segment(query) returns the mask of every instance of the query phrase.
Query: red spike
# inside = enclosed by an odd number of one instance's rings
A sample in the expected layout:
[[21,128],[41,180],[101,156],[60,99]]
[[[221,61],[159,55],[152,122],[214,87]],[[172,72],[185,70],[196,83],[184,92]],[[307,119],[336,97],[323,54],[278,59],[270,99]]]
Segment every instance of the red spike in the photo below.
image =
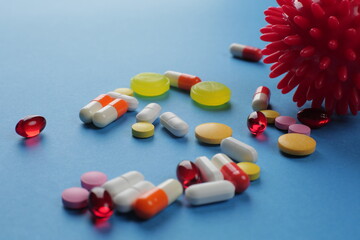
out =
[[306,63],[302,63],[296,70],[296,76],[301,77],[302,77],[308,72],[308,68],[310,66]]
[[358,16],[354,16],[353,21],[353,27],[357,27],[357,29],[360,25],[360,15],[356,15]]
[[293,20],[295,24],[299,26],[299,27],[303,29],[307,29],[310,25],[310,24],[309,20],[304,17],[303,17],[299,15],[298,15],[294,17]]
[[352,89],[350,93],[349,101],[349,105],[350,111],[351,111],[353,115],[357,115],[358,110],[359,106],[360,108],[359,103],[360,105],[359,100],[359,95],[356,89]]
[[282,11],[280,7],[269,7],[268,9],[272,11],[278,12],[282,13]]
[[357,57],[357,56],[354,50],[352,49],[347,49],[345,52],[345,56],[347,60],[351,61],[355,61]]
[[346,30],[345,35],[347,39],[352,40],[357,36],[357,30],[353,28],[350,28]]
[[346,66],[341,66],[338,70],[338,78],[340,81],[345,82],[347,80],[348,76],[348,70]]
[[291,66],[291,64],[286,63],[282,63],[277,66],[277,67],[273,69],[269,76],[271,78],[275,78],[283,74],[289,70]]
[[260,39],[264,41],[271,42],[278,41],[282,39],[283,38],[280,34],[273,32],[271,33],[266,33],[261,36]]
[[354,77],[354,79],[353,77],[355,87],[359,90],[360,90],[360,73],[357,73]]
[[282,63],[277,62],[275,63],[272,65],[271,65],[270,69],[271,71],[275,69],[275,68],[281,64]]
[[329,28],[334,30],[339,28],[340,24],[339,19],[334,16],[330,16],[328,19],[328,26]]
[[309,9],[312,3],[312,1],[310,0],[297,0],[302,3],[303,7]]
[[315,90],[313,84],[310,84],[310,85],[307,91],[306,96],[306,100],[309,101],[313,100],[315,96]]
[[315,47],[311,46],[308,46],[304,48],[300,51],[300,56],[305,57],[310,57],[314,55],[315,51]]
[[260,31],[260,32],[264,34],[265,33],[269,33],[273,32],[272,28],[270,27],[263,27],[265,28],[261,28]]
[[301,82],[303,78],[300,78],[295,75],[294,76],[292,79],[291,78],[288,84],[288,87],[292,89],[296,87]]
[[267,16],[266,18],[265,16],[265,19],[268,23],[273,24],[286,24],[286,22],[283,18],[271,16]]
[[282,0],[276,0],[276,1],[280,6],[284,4],[285,4],[286,1]]
[[272,31],[283,34],[284,35],[289,35],[292,31],[291,27],[288,25],[284,25],[276,24],[278,25],[273,25],[272,27]]
[[324,87],[325,83],[325,74],[324,72],[320,72],[315,80],[315,87],[316,89],[320,89]]
[[302,43],[301,37],[300,36],[296,34],[297,35],[293,35],[286,37],[283,41],[284,43],[290,46],[294,46],[299,45]]
[[335,103],[334,97],[332,96],[327,96],[325,99],[325,108],[327,112],[331,115],[334,109]]
[[283,16],[281,12],[275,11],[268,9],[264,11],[264,13],[266,16],[270,16],[281,17]]
[[297,60],[298,54],[296,52],[292,51],[288,51],[286,52],[282,55],[279,58],[279,62],[283,63],[288,62],[293,62],[296,58]]
[[298,15],[299,12],[298,11],[295,7],[287,5],[283,5],[281,6],[284,12],[285,13],[290,17],[292,17]]
[[268,49],[266,48],[264,49],[260,52],[264,55],[269,55],[273,53],[273,52],[277,52],[276,51],[275,49]]
[[311,8],[313,14],[315,18],[321,18],[325,16],[325,12],[323,8],[317,3],[312,3]]
[[341,100],[337,102],[336,107],[336,113],[340,115],[345,115],[347,113],[348,109],[348,104],[347,97],[342,98]]
[[278,61],[278,59],[282,54],[282,52],[280,51],[278,51],[274,53],[263,59],[263,62],[267,64],[270,64]]
[[334,5],[336,0],[319,0],[323,3],[329,5]]
[[273,49],[277,51],[280,50],[284,50],[288,49],[288,45],[287,45],[282,41],[276,41],[274,42],[273,42],[267,45],[266,48],[271,49]]
[[336,50],[338,47],[338,41],[336,40],[330,40],[328,43],[328,45],[329,49],[334,50]]
[[331,63],[331,59],[328,57],[322,57],[320,61],[319,67],[321,70],[325,70],[329,67]]
[[322,36],[323,35],[321,30],[317,28],[311,28],[309,31],[310,36],[314,38],[315,39],[320,39]]
[[341,99],[343,95],[343,91],[342,86],[340,82],[337,82],[333,89],[333,93],[334,97],[336,100],[340,100]]
[[348,0],[344,0],[342,1],[341,1],[338,7],[339,13],[343,16],[349,16],[350,14],[350,4]]
[[312,108],[321,108],[324,98],[325,97],[316,97],[318,98],[314,98],[312,102]]
[[289,81],[291,81],[291,80],[294,76],[294,72],[290,71],[291,72],[288,72],[278,84],[277,87],[278,89],[282,89],[288,85]]
[[[306,93],[309,86],[309,81],[305,80],[307,81],[302,81],[299,85],[295,93],[294,92],[293,100],[294,102],[298,102],[298,105],[299,104],[299,101],[305,103],[306,101]],[[299,107],[303,105],[298,106],[300,106]]]

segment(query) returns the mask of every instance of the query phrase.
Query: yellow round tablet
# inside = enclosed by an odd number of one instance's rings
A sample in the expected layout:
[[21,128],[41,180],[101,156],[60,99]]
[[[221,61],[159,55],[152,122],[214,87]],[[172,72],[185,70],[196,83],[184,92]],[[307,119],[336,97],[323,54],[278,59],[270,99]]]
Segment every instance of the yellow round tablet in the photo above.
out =
[[257,165],[253,163],[249,162],[241,162],[236,164],[249,176],[250,180],[250,181],[254,181],[258,179],[260,176],[260,167]]
[[219,106],[224,104],[230,101],[231,95],[231,90],[225,85],[221,83],[212,81],[206,81],[195,84],[191,89],[190,96],[196,102],[203,105],[210,106]]
[[205,124],[198,125],[195,129],[195,135],[198,140],[205,143],[210,144],[220,144],[223,139],[232,136],[232,128],[224,124],[218,123],[203,123]]
[[154,134],[154,125],[150,123],[146,122],[138,122],[132,125],[132,135],[137,138],[148,138],[153,136]]
[[140,95],[152,97],[153,96],[158,96],[163,94],[169,90],[170,86],[170,80],[165,76],[160,74],[154,73],[140,73],[132,78],[131,81],[131,89],[136,93]]
[[129,88],[118,88],[113,91],[124,95],[133,96],[133,90]]
[[280,116],[280,113],[276,111],[272,110],[262,110],[259,112],[262,112],[265,116],[267,120],[267,123],[270,124],[274,124],[275,120],[276,117]]
[[298,156],[303,156],[311,154],[315,151],[316,147],[316,142],[313,138],[303,134],[293,133],[289,133],[283,135],[279,137],[278,142],[278,146],[281,151],[288,154]]

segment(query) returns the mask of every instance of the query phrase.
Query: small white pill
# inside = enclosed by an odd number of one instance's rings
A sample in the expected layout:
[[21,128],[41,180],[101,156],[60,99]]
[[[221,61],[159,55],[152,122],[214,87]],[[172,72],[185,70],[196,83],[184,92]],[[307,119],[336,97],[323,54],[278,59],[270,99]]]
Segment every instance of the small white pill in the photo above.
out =
[[136,115],[136,121],[139,122],[145,122],[152,123],[159,117],[161,110],[162,109],[160,105],[156,103],[150,103]]
[[201,175],[205,182],[217,181],[224,180],[223,174],[221,172],[207,157],[203,156],[196,158],[195,163],[195,164],[199,169],[201,173]]
[[164,112],[160,117],[160,123],[169,131],[174,135],[177,137],[181,137],[185,136],[188,132],[189,131],[189,127],[187,123],[180,118],[175,114],[171,112]]
[[230,182],[225,180],[220,181],[203,183],[192,185],[185,190],[185,197],[188,202],[193,205],[200,205],[218,202],[227,200],[233,198],[235,194],[235,189],[234,185]]
[[223,152],[231,158],[236,161],[241,162],[256,162],[258,157],[257,151],[252,147],[232,137],[229,137],[222,140],[220,145],[222,152]]
[[118,98],[122,99],[128,103],[128,111],[135,111],[137,108],[139,103],[137,99],[134,97],[122,94],[115,92],[108,92],[107,95],[114,98]]
[[105,183],[104,183],[102,187],[106,189],[110,194],[113,198],[121,192],[134,185],[139,182],[144,180],[144,176],[139,172],[135,171],[131,171],[127,173],[115,178],[110,180]]

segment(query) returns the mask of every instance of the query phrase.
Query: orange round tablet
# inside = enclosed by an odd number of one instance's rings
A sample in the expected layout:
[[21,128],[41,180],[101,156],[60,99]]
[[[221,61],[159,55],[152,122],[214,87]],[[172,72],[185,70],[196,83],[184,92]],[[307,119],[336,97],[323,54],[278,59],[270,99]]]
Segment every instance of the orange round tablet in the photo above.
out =
[[232,136],[232,128],[224,124],[218,123],[203,123],[205,124],[198,125],[195,129],[195,135],[198,140],[205,143],[210,144],[220,144],[222,140],[228,137]]

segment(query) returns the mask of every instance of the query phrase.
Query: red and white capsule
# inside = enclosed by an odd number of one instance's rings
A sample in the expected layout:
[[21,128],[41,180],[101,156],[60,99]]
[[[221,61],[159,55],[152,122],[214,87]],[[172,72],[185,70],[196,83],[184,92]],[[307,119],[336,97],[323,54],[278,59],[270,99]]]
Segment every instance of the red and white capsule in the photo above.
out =
[[120,117],[127,112],[128,108],[128,105],[126,101],[121,99],[115,99],[107,105],[95,113],[92,118],[93,124],[97,127],[102,128],[106,126]]
[[233,56],[239,58],[251,61],[255,61],[256,62],[261,60],[263,56],[261,52],[261,49],[253,47],[235,43],[234,43],[230,45],[230,51]]
[[92,120],[93,115],[99,110],[107,105],[115,99],[115,98],[110,96],[107,94],[102,94],[100,95],[94,99],[80,110],[79,116],[82,122],[86,123],[90,123]]
[[270,100],[270,96],[271,94],[269,88],[268,88],[264,86],[261,86],[257,88],[255,93],[253,97],[252,103],[252,107],[254,111],[266,110],[268,107]]
[[245,191],[248,187],[250,184],[250,180],[247,174],[234,162],[227,156],[224,154],[221,153],[214,155],[211,160],[212,163],[221,171],[223,175],[225,180],[230,181],[235,187],[235,192],[237,193],[241,193]]
[[177,72],[173,71],[168,71],[163,74],[170,80],[170,85],[174,87],[189,91],[193,85],[197,84],[197,83],[201,82],[201,79],[199,77],[187,74]]

